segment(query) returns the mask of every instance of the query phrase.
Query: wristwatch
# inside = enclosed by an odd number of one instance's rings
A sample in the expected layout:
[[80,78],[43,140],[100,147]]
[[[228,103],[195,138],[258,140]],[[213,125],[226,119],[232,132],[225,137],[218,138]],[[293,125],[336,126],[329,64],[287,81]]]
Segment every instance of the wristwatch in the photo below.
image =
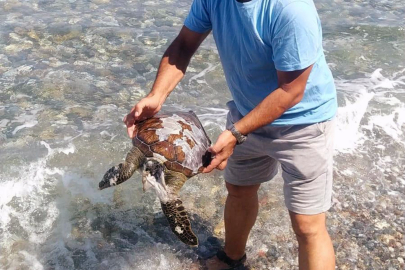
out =
[[236,139],[237,141],[237,145],[241,144],[247,140],[247,135],[244,135],[237,130],[234,125],[233,123],[232,126],[228,129]]

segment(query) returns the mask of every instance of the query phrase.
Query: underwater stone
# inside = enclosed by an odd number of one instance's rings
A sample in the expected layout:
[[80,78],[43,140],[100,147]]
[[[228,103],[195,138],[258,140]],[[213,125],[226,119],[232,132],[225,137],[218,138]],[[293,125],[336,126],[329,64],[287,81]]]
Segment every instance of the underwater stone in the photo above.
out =
[[16,54],[24,50],[31,49],[33,45],[32,41],[23,41],[22,43],[18,44],[12,44],[5,47],[5,49],[8,53],[12,54]]
[[122,230],[121,232],[120,230],[120,235],[123,239],[128,241],[129,242],[133,245],[134,245],[138,242],[139,238],[137,234],[135,232],[128,230]]

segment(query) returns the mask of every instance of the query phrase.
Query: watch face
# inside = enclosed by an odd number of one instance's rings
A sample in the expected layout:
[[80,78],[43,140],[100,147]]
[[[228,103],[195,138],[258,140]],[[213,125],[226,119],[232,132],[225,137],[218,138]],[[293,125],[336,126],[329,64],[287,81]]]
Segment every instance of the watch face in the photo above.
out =
[[242,134],[238,140],[238,144],[241,144],[246,141],[247,137],[248,136],[243,135]]

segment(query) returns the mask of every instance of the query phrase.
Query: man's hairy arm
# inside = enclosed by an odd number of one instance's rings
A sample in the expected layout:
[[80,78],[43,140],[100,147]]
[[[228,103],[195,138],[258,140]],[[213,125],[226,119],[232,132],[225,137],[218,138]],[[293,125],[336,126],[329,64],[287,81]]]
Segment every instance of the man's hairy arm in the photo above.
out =
[[[271,123],[282,115],[286,111],[301,101],[304,94],[307,81],[313,65],[312,65],[302,70],[287,72],[277,71],[279,87],[271,93],[249,113],[237,122],[234,125],[237,130],[243,134],[248,134],[261,127]],[[211,148],[211,152],[215,153],[215,157],[207,168],[202,172],[207,173],[216,168],[219,169],[224,169],[226,166],[228,158],[230,157],[236,144],[236,139],[229,130],[225,130],[219,137],[216,143]]]
[[123,120],[127,127],[128,135],[133,139],[135,132],[135,123],[150,117],[157,113],[161,108],[167,97],[183,77],[191,58],[202,42],[208,35],[210,31],[201,34],[190,30],[186,27],[184,25],[179,34],[165,52],[160,63],[154,84],[149,94],[135,105],[127,116]]

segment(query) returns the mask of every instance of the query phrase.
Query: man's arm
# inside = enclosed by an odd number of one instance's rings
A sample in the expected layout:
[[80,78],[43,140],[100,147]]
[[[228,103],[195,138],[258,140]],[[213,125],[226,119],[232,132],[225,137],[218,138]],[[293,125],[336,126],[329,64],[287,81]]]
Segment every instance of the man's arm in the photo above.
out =
[[[234,125],[237,130],[243,134],[248,134],[261,127],[271,123],[282,115],[286,111],[301,101],[304,94],[307,81],[313,65],[312,65],[302,70],[287,72],[277,71],[279,88],[278,88],[270,94],[250,112],[236,123]],[[226,166],[228,158],[230,157],[236,144],[236,139],[229,130],[225,130],[219,137],[215,145],[211,147],[211,151],[215,154],[215,157],[207,168],[202,172],[207,173],[216,168],[219,169],[224,169]]]
[[301,101],[303,97],[307,81],[313,65],[312,65],[302,70],[287,72],[277,71],[279,86],[279,88],[274,91],[269,95],[250,112],[246,116],[241,119],[234,125],[237,130],[243,134],[248,134],[261,127],[271,123],[282,115],[286,111]]
[[171,44],[163,55],[153,86],[149,94],[135,105],[127,116],[123,120],[127,127],[128,134],[132,139],[134,136],[136,122],[151,117],[160,110],[167,97],[183,77],[191,58],[202,42],[207,37],[210,32],[200,33],[195,32],[183,26],[179,34]]
[[186,27],[184,25],[179,34],[174,41],[173,41],[164,54],[160,63],[156,78],[150,94],[159,96],[164,99],[168,96],[185,74],[186,70],[191,58],[200,45],[210,32],[210,31],[201,34],[190,30]]

